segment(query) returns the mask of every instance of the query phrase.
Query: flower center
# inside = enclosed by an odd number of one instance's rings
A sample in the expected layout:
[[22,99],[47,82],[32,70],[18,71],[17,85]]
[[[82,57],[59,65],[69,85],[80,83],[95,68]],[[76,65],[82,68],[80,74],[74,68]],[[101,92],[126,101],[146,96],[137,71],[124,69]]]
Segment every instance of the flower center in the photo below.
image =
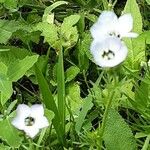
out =
[[103,58],[107,60],[113,59],[115,55],[115,53],[113,51],[109,50],[108,51],[104,51],[102,55]]
[[31,126],[35,123],[35,119],[31,117],[27,117],[26,119],[25,117],[25,125],[27,126]]
[[114,36],[118,38],[121,38],[120,34],[113,31],[114,32],[110,32],[109,35],[114,37]]

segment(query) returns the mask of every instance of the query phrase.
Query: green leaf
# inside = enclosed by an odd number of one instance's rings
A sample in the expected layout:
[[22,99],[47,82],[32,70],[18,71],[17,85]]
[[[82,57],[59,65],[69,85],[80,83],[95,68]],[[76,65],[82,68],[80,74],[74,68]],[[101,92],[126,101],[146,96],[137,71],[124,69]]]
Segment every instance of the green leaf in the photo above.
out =
[[104,140],[107,150],[135,150],[137,149],[135,140],[132,133],[131,129],[129,127],[120,115],[115,110],[111,109],[110,109],[106,120],[106,124],[104,132]]
[[[145,51],[145,39],[139,36],[138,38],[134,39],[125,39],[125,41],[129,50],[128,59],[127,57],[126,65],[130,68],[134,70],[135,68],[135,70],[139,68],[139,66],[140,62],[144,59]],[[142,25],[143,27],[142,21],[142,17],[140,11],[140,10],[136,1],[137,0],[127,0],[123,13],[131,13],[131,14],[133,18],[133,31],[140,34],[141,32],[142,34]]]
[[2,76],[0,73],[0,101],[2,105],[4,105],[8,99],[9,99],[13,92],[12,86],[12,82],[8,80],[9,79],[5,76]]
[[83,103],[83,100],[80,95],[80,86],[76,83],[73,83],[69,84],[66,88],[66,101],[70,109],[72,114],[75,115],[79,115],[79,113]]
[[136,1],[137,0],[127,0],[123,13],[131,13],[131,14],[133,18],[133,31],[139,33],[143,32],[142,31],[142,25],[143,27],[141,12],[140,14],[140,10]]
[[75,128],[75,129],[77,133],[80,132],[80,131],[85,120],[85,118],[88,112],[92,107],[93,105],[92,101],[92,97],[90,96],[88,96],[84,101],[83,106],[80,113],[79,112],[79,116],[76,121]]
[[12,63],[19,59],[24,59],[25,57],[30,55],[30,53],[27,49],[12,47],[14,46],[4,46],[3,49],[9,49],[9,51],[6,51],[0,52],[0,58],[1,62],[2,62],[6,65],[8,66]]
[[13,148],[18,148],[21,144],[22,138],[20,137],[19,136],[17,131],[11,124],[9,120],[10,119],[6,119],[2,121],[0,121],[0,127],[1,131],[0,134],[0,138],[5,141]]
[[61,29],[62,43],[63,47],[68,48],[66,49],[73,47],[77,42],[78,38],[78,34],[77,27],[74,27],[75,23],[76,25],[80,18],[80,15],[72,15],[70,16],[65,18],[62,24]]
[[34,30],[37,31],[38,30],[42,32],[41,35],[44,36],[44,41],[49,43],[53,48],[56,48],[57,47],[58,39],[57,27],[53,24],[50,24],[46,22],[42,22],[38,23]]
[[12,11],[17,8],[18,0],[5,0],[4,5],[6,8],[12,10]]
[[9,39],[12,35],[13,32],[17,31],[20,27],[16,21],[12,20],[11,21],[5,20],[0,19],[0,43],[2,43],[6,44]]
[[65,81],[66,83],[71,81],[71,80],[75,79],[75,77],[79,74],[80,70],[79,68],[75,66],[72,66],[66,70],[65,75],[65,79],[66,77]]
[[14,82],[21,78],[26,72],[28,70],[33,66],[36,61],[37,63],[38,57],[38,55],[33,55],[35,56],[27,56],[23,59],[22,60],[18,60],[9,65],[8,68],[7,77],[8,75],[9,80]]
[[63,53],[61,48],[59,51],[59,54],[57,68],[57,85],[58,101],[58,110],[60,118],[61,123],[63,128],[61,129],[65,135],[65,110],[66,112],[65,103],[65,86],[64,71],[63,57]]
[[58,136],[60,142],[63,143],[64,139],[63,137],[64,135],[62,129],[63,129],[62,125],[60,121],[60,118],[57,107],[55,103],[54,99],[48,84],[42,73],[39,69],[37,65],[35,65],[35,72],[39,86],[41,94],[42,94],[43,102],[45,104],[46,108],[54,112],[55,116],[53,120],[53,124]]

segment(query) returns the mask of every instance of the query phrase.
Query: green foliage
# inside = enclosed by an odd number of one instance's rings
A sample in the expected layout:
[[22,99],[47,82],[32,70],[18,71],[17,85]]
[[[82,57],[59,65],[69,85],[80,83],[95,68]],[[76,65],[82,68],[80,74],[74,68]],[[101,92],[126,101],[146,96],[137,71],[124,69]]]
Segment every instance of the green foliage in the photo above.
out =
[[76,121],[75,128],[76,132],[79,133],[81,129],[84,122],[84,120],[88,112],[92,107],[93,105],[92,101],[92,97],[90,96],[88,97],[84,100],[84,101],[83,105],[81,109],[81,113],[80,111],[79,116]]
[[132,134],[131,130],[126,123],[119,114],[115,110],[111,109],[110,108],[108,115],[106,123],[106,126],[104,132],[104,139],[106,147],[109,150],[123,150],[127,149],[130,150],[134,150],[136,149],[136,145],[135,140]]
[[[127,62],[127,66],[134,70],[138,69],[139,67],[140,62],[143,60],[144,60],[145,52],[144,53],[145,47],[145,40],[146,39],[138,37],[140,38],[132,39],[126,39],[125,41],[127,45],[129,52]],[[142,17],[137,3],[136,0],[128,0],[126,3],[123,13],[131,13],[132,16],[134,21],[133,22],[133,31],[140,34],[141,32],[142,34],[142,29],[143,25],[142,21]]]
[[16,148],[20,146],[21,144],[22,138],[20,138],[18,133],[15,128],[11,125],[10,121],[8,118],[2,121],[0,121],[0,128],[2,129],[0,133],[0,138],[8,143],[11,147],[12,148]]
[[74,78],[75,80],[75,77],[79,74],[80,70],[79,68],[75,66],[72,66],[66,70],[65,75],[65,79],[66,77],[65,81],[66,83],[72,81]]
[[1,100],[1,104],[4,105],[8,99],[9,99],[12,94],[13,91],[12,86],[12,82],[16,81],[22,77],[26,72],[28,70],[33,66],[36,61],[37,61],[38,57],[38,56],[36,55],[32,56],[28,56],[21,60],[18,60],[14,61],[11,65],[11,62],[7,67],[4,63],[0,62],[1,68],[2,69],[4,70],[0,70],[1,71],[0,74],[1,74],[0,81],[1,81],[0,84]]

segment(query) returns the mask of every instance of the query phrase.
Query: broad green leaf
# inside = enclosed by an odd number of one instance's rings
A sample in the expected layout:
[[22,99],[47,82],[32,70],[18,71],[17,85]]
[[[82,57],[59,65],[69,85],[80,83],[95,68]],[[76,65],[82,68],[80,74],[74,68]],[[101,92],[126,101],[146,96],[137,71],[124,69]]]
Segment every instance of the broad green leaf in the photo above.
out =
[[12,35],[13,32],[17,31],[20,27],[16,21],[12,20],[11,21],[5,20],[0,19],[0,43],[2,43],[6,44],[9,39]]
[[58,97],[58,110],[60,118],[61,123],[63,128],[62,127],[62,131],[63,131],[65,135],[65,116],[66,112],[65,101],[65,84],[64,69],[63,54],[62,49],[60,49],[59,52],[58,60],[57,69],[57,91],[58,95],[57,93]]
[[28,70],[33,66],[36,61],[37,63],[38,57],[38,55],[34,55],[32,56],[27,56],[23,59],[22,60],[18,60],[9,65],[8,68],[7,77],[8,75],[9,80],[14,82],[21,78],[26,72]]
[[10,119],[6,119],[2,121],[0,121],[0,128],[1,130],[0,134],[0,138],[8,143],[12,148],[16,148],[20,146],[21,144],[22,139],[23,138],[19,137],[17,130],[14,128],[9,120]]
[[69,84],[66,88],[66,102],[68,105],[68,106],[70,109],[73,115],[79,115],[79,113],[83,103],[83,100],[80,95],[80,86],[76,83],[73,83]]
[[80,70],[79,68],[75,66],[72,66],[66,70],[65,75],[65,82],[69,82],[74,79],[75,79],[75,77],[79,74]]
[[38,30],[42,32],[41,35],[44,36],[44,41],[49,43],[53,48],[56,48],[57,47],[58,39],[59,41],[58,36],[57,28],[54,24],[50,24],[46,22],[42,22],[38,23],[34,30],[37,31]]
[[89,96],[85,99],[84,100],[83,105],[80,113],[79,114],[79,115],[76,121],[75,128],[75,129],[77,133],[80,132],[81,129],[84,122],[86,116],[88,112],[92,107],[93,105],[92,101],[92,97],[90,96]]
[[11,96],[13,92],[12,84],[11,80],[10,82],[6,76],[2,76],[0,73],[0,101],[3,106],[6,102]]
[[1,62],[2,62],[6,65],[8,66],[9,65],[19,59],[24,59],[25,57],[30,55],[30,53],[27,49],[12,47],[14,46],[6,46],[2,48],[7,49],[9,49],[9,51],[6,51],[0,52],[0,58]]
[[[140,62],[144,59],[145,51],[145,39],[140,37],[133,39],[125,39],[125,41],[129,50],[128,55],[127,62],[126,60],[126,65],[132,69],[138,69]],[[142,17],[140,11],[140,10],[136,1],[137,0],[127,0],[123,13],[131,13],[131,14],[133,18],[133,31],[140,34],[141,32],[142,34]]]
[[80,15],[72,15],[70,16],[65,18],[62,24],[61,29],[63,32],[65,30],[66,31],[68,27],[69,27],[69,28],[73,26],[79,21],[80,17]]
[[0,102],[3,106],[8,99],[9,99],[12,94],[13,91],[12,86],[12,82],[8,80],[7,75],[7,69],[8,69],[6,65],[1,62],[0,63]]
[[104,131],[104,140],[107,150],[136,150],[136,143],[133,135],[131,130],[127,124],[119,114],[115,110],[111,109],[110,108],[106,121],[106,125]]
[[127,0],[123,13],[131,13],[131,14],[133,18],[133,31],[139,33],[143,32],[142,31],[143,22],[142,24],[142,18],[139,7],[136,1],[137,0]]
[[81,15],[72,15],[70,16],[65,18],[61,26],[61,30],[62,42],[63,48],[64,46],[67,50],[68,49],[74,46],[77,42],[78,38],[78,34],[77,27],[73,25],[77,24],[78,20],[79,22],[80,16]]

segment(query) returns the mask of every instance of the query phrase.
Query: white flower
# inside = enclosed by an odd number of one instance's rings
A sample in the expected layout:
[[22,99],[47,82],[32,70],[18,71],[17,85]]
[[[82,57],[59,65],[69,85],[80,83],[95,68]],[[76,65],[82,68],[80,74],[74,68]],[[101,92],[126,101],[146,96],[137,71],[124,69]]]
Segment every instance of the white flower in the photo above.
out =
[[130,37],[134,38],[138,36],[138,34],[131,31],[133,27],[133,19],[130,13],[126,14],[125,14],[121,16],[118,18],[114,12],[110,11],[103,11],[99,17],[97,22],[90,28],[91,34],[94,39],[98,39],[99,41],[104,39],[108,36],[113,36],[120,38],[120,39],[124,37]]
[[93,56],[94,60],[96,64],[102,67],[113,67],[119,64],[124,61],[126,57],[128,52],[127,48],[124,43],[119,40],[118,38],[113,37],[110,37],[106,38],[106,39],[102,41],[94,40],[91,45],[90,49]]
[[42,105],[38,104],[33,105],[30,107],[24,104],[20,104],[19,106],[18,104],[17,111],[16,109],[17,114],[15,118],[13,119],[12,124],[17,128],[24,131],[29,137],[34,138],[38,133],[40,129],[45,127],[49,126],[49,123],[47,119],[44,115],[44,109]]

